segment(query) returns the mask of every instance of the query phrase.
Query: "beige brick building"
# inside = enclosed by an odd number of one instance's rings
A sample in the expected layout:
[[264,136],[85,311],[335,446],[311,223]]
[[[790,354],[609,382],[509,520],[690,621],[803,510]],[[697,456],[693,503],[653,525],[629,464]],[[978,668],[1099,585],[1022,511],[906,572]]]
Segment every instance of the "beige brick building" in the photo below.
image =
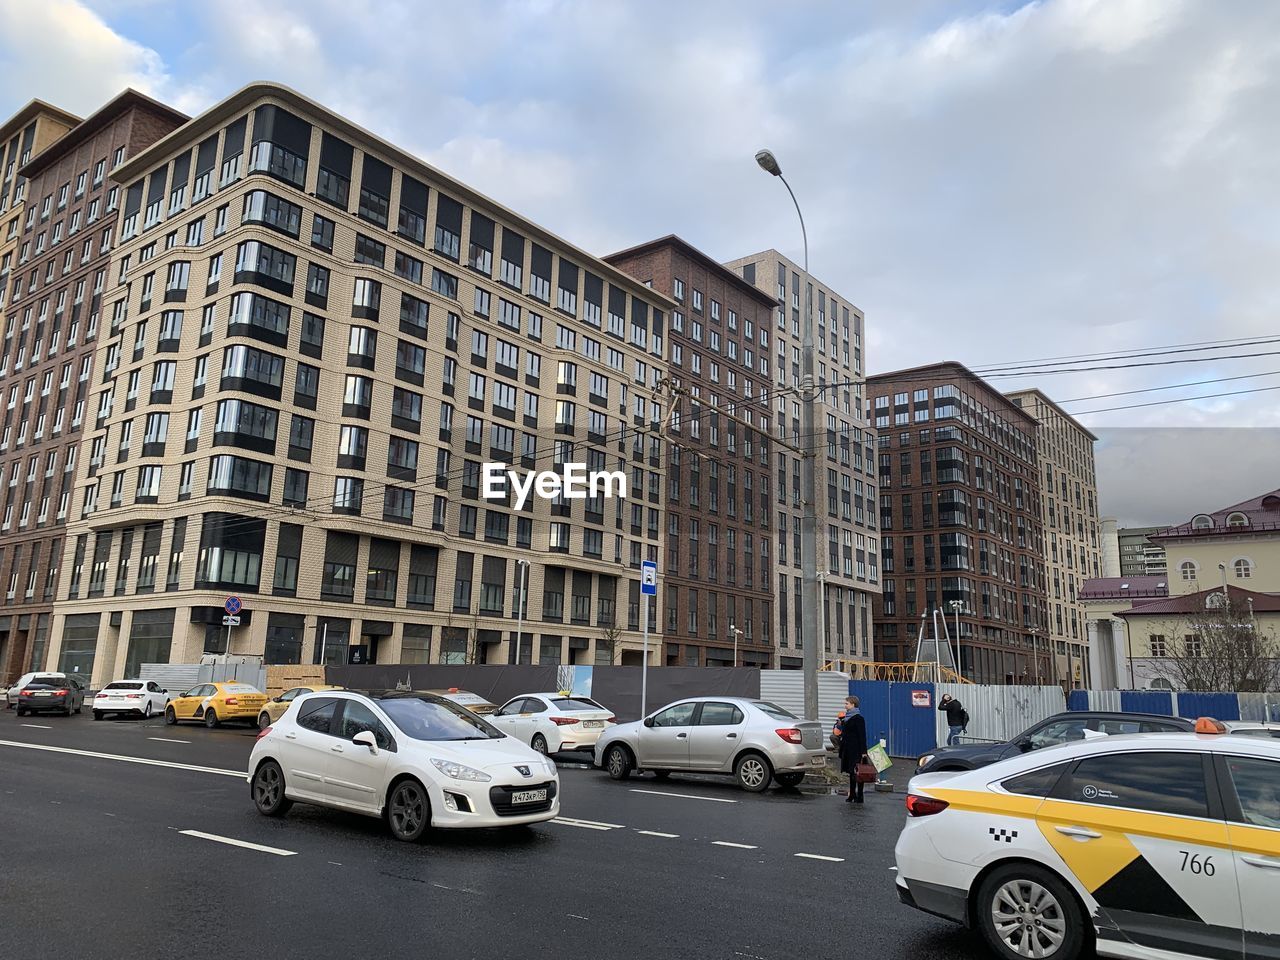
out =
[[1009,399],[1036,419],[1036,448],[1040,480],[1041,514],[1044,531],[1044,566],[1048,613],[1047,628],[1054,655],[1050,662],[1053,680],[1068,687],[1087,687],[1089,678],[1088,630],[1085,606],[1079,595],[1085,581],[1103,576],[1094,445],[1096,437],[1037,388],[1008,393]]
[[[228,649],[221,608],[229,593],[245,601],[228,652],[266,655],[266,662],[640,662],[640,561],[658,558],[664,522],[664,331],[673,301],[304,97],[277,85],[255,83],[211,108],[115,171],[123,199],[65,548],[48,663],[87,662],[96,682],[135,672],[143,662],[191,662]],[[484,497],[482,463],[509,463],[516,471],[557,469],[566,462],[626,474],[629,498],[530,499],[524,509]],[[660,662],[662,610],[651,600],[652,662]],[[525,567],[528,562],[523,642],[515,643]]]

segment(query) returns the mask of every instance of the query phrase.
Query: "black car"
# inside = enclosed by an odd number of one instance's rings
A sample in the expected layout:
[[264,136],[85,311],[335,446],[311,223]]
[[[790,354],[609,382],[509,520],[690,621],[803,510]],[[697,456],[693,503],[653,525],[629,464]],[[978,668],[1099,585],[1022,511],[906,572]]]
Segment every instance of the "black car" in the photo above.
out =
[[73,713],[80,713],[85,697],[85,688],[81,679],[73,676],[57,677],[42,677],[38,676],[26,685],[19,693],[17,705],[17,715],[21,717],[28,713],[47,712],[61,712],[68,716]]
[[1194,731],[1194,722],[1184,718],[1161,715],[1122,712],[1072,711],[1054,715],[1033,726],[1007,742],[992,742],[939,747],[922,755],[918,760],[917,773],[971,770],[1029,751],[1084,738],[1086,729],[1102,735]]

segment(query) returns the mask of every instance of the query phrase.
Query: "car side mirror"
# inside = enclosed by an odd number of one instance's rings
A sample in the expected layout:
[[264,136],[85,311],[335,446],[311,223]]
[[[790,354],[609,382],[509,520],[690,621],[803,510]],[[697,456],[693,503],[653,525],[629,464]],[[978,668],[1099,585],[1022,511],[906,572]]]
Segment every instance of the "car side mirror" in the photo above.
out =
[[1014,745],[1022,752],[1029,752],[1033,747],[1033,741],[1029,738],[1023,737],[1014,741]]
[[652,717],[648,717],[643,720],[643,725],[648,728],[653,728],[655,725],[655,719]]
[[351,739],[353,743],[368,747],[371,753],[377,754],[377,748],[376,739],[373,732],[365,730],[358,733]]
[[160,692],[167,695],[170,692],[166,689],[162,689]]

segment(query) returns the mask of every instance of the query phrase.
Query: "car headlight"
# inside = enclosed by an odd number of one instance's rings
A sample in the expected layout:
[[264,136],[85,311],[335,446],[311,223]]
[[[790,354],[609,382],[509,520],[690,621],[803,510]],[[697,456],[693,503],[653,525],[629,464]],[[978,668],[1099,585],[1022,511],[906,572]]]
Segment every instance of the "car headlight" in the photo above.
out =
[[549,775],[553,777],[557,776],[558,769],[554,761],[548,757],[543,760]]
[[456,780],[477,782],[488,782],[492,779],[490,775],[474,768],[452,761],[435,758],[431,758],[431,763],[442,773],[446,776]]
[[918,768],[926,766],[935,758],[935,754],[925,754],[918,759]]

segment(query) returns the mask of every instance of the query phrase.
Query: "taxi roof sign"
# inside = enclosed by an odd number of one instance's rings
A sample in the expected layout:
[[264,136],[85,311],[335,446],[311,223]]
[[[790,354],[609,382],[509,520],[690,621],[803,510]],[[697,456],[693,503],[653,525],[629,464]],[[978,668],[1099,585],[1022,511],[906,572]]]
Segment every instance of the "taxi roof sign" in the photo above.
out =
[[1214,718],[1208,717],[1201,717],[1196,720],[1195,729],[1196,734],[1224,734],[1228,732],[1226,726],[1220,721]]

